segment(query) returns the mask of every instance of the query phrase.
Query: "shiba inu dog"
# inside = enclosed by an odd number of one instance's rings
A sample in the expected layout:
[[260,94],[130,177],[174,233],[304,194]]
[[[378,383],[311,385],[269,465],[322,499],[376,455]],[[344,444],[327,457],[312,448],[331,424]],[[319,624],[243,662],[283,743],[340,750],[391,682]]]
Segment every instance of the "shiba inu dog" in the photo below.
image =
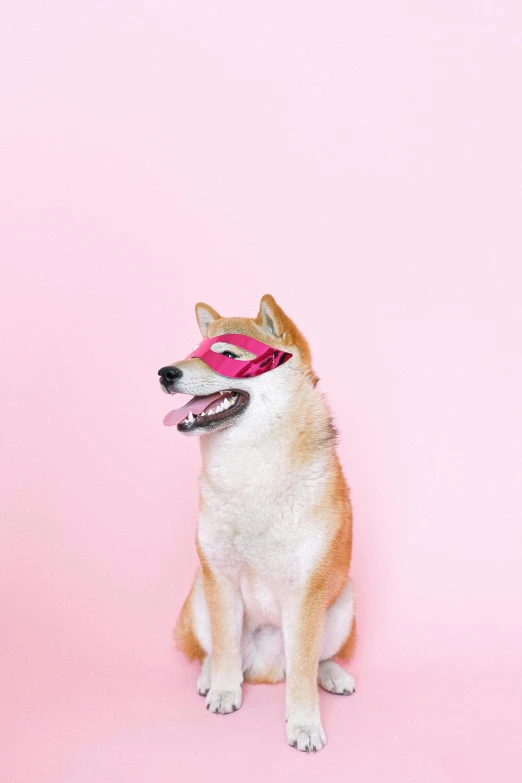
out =
[[319,750],[327,743],[320,716],[317,685],[334,694],[353,694],[355,681],[333,658],[348,659],[355,643],[354,591],[349,575],[352,544],[352,514],[349,493],[336,452],[335,432],[327,404],[318,389],[309,347],[303,335],[270,295],[263,296],[257,318],[223,318],[211,307],[200,302],[195,309],[203,341],[191,356],[158,370],[164,391],[196,395],[187,405],[166,415],[164,424],[175,425],[182,434],[201,436],[202,468],[196,545],[201,564],[177,622],[175,637],[185,656],[202,662],[197,688],[210,711],[227,715],[242,706],[242,682],[273,683],[286,680],[286,734],[289,745],[306,752]]

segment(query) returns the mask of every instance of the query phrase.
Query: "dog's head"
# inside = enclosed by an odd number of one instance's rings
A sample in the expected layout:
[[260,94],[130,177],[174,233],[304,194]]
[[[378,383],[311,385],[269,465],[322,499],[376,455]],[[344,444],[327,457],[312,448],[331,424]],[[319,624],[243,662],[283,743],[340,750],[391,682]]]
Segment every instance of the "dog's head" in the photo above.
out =
[[265,295],[261,301],[259,312],[256,318],[223,318],[210,306],[203,303],[196,304],[196,315],[204,342],[186,358],[161,368],[158,373],[163,390],[170,394],[180,393],[195,395],[186,405],[166,415],[164,422],[167,426],[177,425],[177,430],[185,434],[205,434],[239,424],[248,411],[253,412],[260,406],[267,406],[267,393],[277,387],[281,391],[290,384],[284,382],[297,372],[303,375],[313,384],[318,380],[312,370],[310,349],[303,335],[270,295]]

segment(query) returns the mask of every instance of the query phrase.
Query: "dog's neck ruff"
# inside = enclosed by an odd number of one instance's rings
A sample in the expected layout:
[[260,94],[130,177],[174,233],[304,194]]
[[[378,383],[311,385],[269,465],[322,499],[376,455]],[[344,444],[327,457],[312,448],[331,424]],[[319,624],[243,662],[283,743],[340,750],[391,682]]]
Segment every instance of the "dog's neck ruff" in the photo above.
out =
[[[273,347],[248,336],[240,334],[223,334],[218,336],[204,339],[186,358],[199,358],[218,374],[228,378],[247,378],[256,377],[280,366],[291,358],[292,354]],[[246,360],[227,356],[212,350],[212,346],[217,342],[224,343],[244,349],[253,354],[255,358]]]

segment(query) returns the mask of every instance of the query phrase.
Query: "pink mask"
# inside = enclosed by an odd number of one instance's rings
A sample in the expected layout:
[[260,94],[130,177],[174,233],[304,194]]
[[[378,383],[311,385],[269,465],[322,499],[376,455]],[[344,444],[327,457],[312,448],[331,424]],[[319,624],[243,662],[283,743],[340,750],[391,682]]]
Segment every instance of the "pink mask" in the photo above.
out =
[[[205,338],[186,358],[199,358],[216,372],[228,378],[249,378],[263,374],[283,364],[291,358],[292,354],[275,348],[250,337],[239,334],[225,334],[210,338]],[[233,358],[213,351],[211,346],[219,341],[245,349],[254,354],[255,358],[247,360]]]

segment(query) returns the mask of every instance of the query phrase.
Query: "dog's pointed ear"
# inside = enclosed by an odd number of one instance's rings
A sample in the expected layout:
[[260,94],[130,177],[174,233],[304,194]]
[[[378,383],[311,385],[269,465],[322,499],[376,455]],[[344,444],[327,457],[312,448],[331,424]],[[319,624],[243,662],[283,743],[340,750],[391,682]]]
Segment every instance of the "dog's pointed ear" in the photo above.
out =
[[210,306],[204,303],[200,302],[195,306],[196,315],[201,333],[204,338],[207,336],[209,325],[214,321],[222,317]]
[[290,322],[288,318],[282,309],[277,303],[271,294],[266,294],[261,299],[259,312],[256,321],[269,336],[281,339],[285,338],[285,333]]

